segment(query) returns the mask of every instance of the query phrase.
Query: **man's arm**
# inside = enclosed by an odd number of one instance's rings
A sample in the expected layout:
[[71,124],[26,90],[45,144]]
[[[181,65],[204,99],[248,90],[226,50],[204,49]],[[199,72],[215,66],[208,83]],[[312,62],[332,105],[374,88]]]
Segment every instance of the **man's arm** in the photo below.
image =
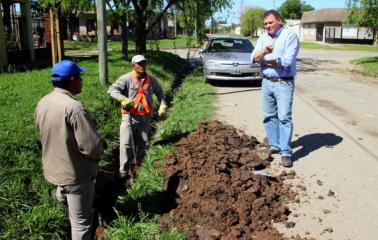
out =
[[124,75],[120,77],[119,77],[109,88],[107,93],[113,98],[119,101],[123,97],[127,97],[129,96],[124,96],[123,94],[128,87],[127,78],[128,75]]
[[75,113],[74,113],[70,120],[71,125],[74,131],[75,138],[77,142],[79,150],[82,154],[86,156],[90,159],[94,159],[96,160],[100,158],[104,151],[103,147],[103,143],[98,133],[97,133],[95,125],[89,113],[82,107]]
[[[266,56],[265,55],[272,53],[274,48],[273,45],[268,45],[264,47],[260,50],[259,50],[255,53],[253,61],[255,62],[259,62],[264,60],[262,59]],[[265,61],[264,62],[265,64]]]
[[151,77],[152,88],[153,92],[156,96],[160,104],[165,103],[163,104],[167,103],[165,101],[165,95],[163,90],[161,86],[158,82],[156,78]]
[[298,53],[299,49],[299,41],[295,33],[291,32],[286,36],[286,37],[284,49],[285,49],[284,53],[281,58],[267,60],[263,59],[261,62],[263,65],[278,69],[279,68],[285,68],[289,67],[294,63]]
[[162,88],[156,79],[154,78],[152,81],[153,84],[152,85],[154,94],[156,95],[160,105],[158,111],[158,115],[161,116],[165,116],[168,107],[166,103],[165,96],[164,92]]

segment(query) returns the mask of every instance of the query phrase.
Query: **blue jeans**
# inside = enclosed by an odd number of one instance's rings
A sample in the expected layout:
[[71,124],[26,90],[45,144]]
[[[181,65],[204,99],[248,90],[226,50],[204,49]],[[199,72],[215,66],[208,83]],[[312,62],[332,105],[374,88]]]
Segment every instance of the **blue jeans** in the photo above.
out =
[[290,145],[293,131],[292,114],[292,110],[294,87],[294,80],[286,81],[276,81],[276,82],[265,79],[262,80],[262,103],[263,121],[265,130],[270,148],[272,148],[280,151],[281,156],[292,156],[292,150]]

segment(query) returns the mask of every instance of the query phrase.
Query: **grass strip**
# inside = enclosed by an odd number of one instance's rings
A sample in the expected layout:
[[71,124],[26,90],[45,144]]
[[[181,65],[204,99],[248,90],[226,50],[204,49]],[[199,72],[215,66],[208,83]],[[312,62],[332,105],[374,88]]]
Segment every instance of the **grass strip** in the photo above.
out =
[[[50,79],[50,68],[31,70],[25,72],[1,73],[0,88],[2,92],[0,99],[0,239],[66,239],[67,227],[64,207],[52,199],[50,194],[53,186],[45,181],[42,173],[41,158],[41,148],[38,133],[34,123],[34,109],[40,98],[52,90]],[[81,67],[87,68],[88,72],[83,75],[84,79],[83,92],[76,96],[89,110],[96,121],[101,135],[109,145],[100,163],[105,166],[119,160],[114,154],[118,148],[118,141],[120,118],[119,104],[107,95],[107,87],[100,85],[98,77],[98,66],[97,59],[91,59],[83,61],[76,59]],[[150,61],[149,68],[151,74],[157,77],[163,88],[167,93],[171,93],[171,87],[177,73],[187,66],[186,62],[174,55],[168,53],[148,51],[146,55]],[[119,76],[131,70],[130,59],[122,59],[119,51],[109,52],[109,78],[111,82],[115,81]],[[136,53],[130,52],[131,57]]]
[[372,76],[377,78],[378,76],[378,57],[362,57],[364,58],[360,58],[351,60],[351,63],[358,65],[360,68],[361,66],[361,72]]

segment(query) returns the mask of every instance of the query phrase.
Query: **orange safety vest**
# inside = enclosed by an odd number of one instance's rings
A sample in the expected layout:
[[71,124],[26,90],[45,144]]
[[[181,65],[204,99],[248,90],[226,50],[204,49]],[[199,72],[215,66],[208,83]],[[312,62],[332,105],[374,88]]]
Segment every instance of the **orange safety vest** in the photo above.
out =
[[[136,96],[133,100],[134,105],[133,105],[129,111],[126,110],[121,108],[122,114],[127,114],[130,112],[135,115],[139,115],[141,116],[149,114],[151,112],[151,108],[148,103],[147,99],[145,95],[145,90],[146,92],[150,85],[150,77],[147,73],[143,86],[142,86],[140,81],[137,79],[136,75],[132,73],[132,80],[136,82],[138,86],[138,91]],[[143,109],[138,111],[137,108],[140,102],[141,104],[142,102]]]

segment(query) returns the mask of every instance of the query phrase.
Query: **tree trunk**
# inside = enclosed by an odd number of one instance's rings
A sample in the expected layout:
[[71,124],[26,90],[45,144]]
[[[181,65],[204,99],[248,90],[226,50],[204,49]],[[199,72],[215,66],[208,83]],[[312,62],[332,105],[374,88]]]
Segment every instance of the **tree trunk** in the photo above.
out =
[[136,51],[138,54],[142,54],[146,53],[146,33],[147,35],[146,28],[146,21],[145,21],[143,16],[138,16],[137,20],[136,29]]
[[128,59],[128,35],[127,20],[127,16],[126,16],[121,19],[121,28],[122,48],[122,58]]
[[74,30],[74,23],[75,15],[71,14],[73,13],[68,13],[68,17],[67,19],[68,25],[67,23],[68,27],[67,38],[68,39],[72,41],[73,40]]

